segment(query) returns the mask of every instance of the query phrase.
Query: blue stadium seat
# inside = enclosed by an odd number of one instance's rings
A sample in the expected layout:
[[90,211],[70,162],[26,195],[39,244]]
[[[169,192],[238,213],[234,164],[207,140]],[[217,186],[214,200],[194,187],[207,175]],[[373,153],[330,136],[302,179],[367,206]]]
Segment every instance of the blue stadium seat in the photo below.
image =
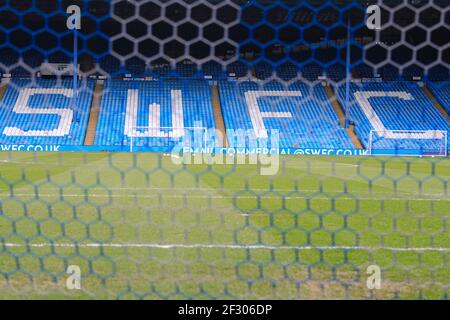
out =
[[[95,142],[98,146],[130,146],[130,135],[134,136],[135,147],[171,147],[181,139],[176,128],[185,127],[188,131],[195,127],[214,128],[215,124],[211,101],[210,83],[201,79],[179,80],[141,81],[110,80],[105,82]],[[322,85],[311,86],[297,82],[287,85],[276,82],[232,81],[219,81],[219,92],[226,129],[262,130],[270,134],[270,130],[278,130],[280,137],[279,147],[320,148],[353,148],[351,141],[339,124]],[[82,145],[87,127],[94,83],[90,81],[83,83],[78,98],[78,107],[72,111],[72,80],[60,80],[38,79],[33,83],[29,80],[18,79],[11,80],[0,107],[0,140],[2,144],[25,144]],[[387,130],[450,130],[449,125],[427,98],[417,84],[404,82],[398,83],[379,83],[351,84],[351,119],[355,124],[355,130],[367,148],[370,130],[375,129],[357,98],[357,92],[375,92],[377,97],[369,97],[370,107]],[[450,106],[450,85],[430,84],[430,88],[446,109]],[[404,144],[409,147],[419,148],[418,141],[405,139]],[[338,98],[345,106],[345,89],[340,87]],[[242,147],[237,142],[229,139],[231,146]],[[148,126],[162,127],[158,130],[148,130]],[[126,110],[132,106],[131,100],[135,101],[135,109]],[[384,143],[387,148],[392,147],[388,140]],[[174,109],[174,103],[182,108]],[[173,109],[178,116],[172,114]],[[172,121],[180,121],[178,125]]]
[[430,90],[431,90],[436,98],[446,110],[449,114],[450,112],[450,83],[448,82],[430,82],[429,85]]
[[[370,130],[380,130],[374,126],[377,120],[384,126],[386,130],[438,130],[447,131],[450,129],[448,124],[441,114],[437,111],[417,83],[405,82],[400,82],[384,83],[379,82],[375,83],[351,84],[350,110],[350,114],[349,118],[355,123],[355,129],[364,146],[368,147],[369,142]],[[401,142],[401,148],[415,150],[430,147],[425,144],[436,143],[441,143],[441,140],[438,142],[433,139],[416,139],[403,138],[399,139],[386,139],[377,147],[389,149],[398,148]],[[343,86],[338,89],[338,97],[341,103],[345,106],[345,87]],[[369,95],[364,98],[363,95]],[[368,102],[364,102],[366,98]]]
[[[194,80],[132,81],[110,80],[105,83],[102,99],[95,143],[97,145],[130,146],[130,136],[134,136],[134,146],[139,147],[171,147],[178,141],[175,131],[183,126],[187,128],[199,127],[206,128],[216,128],[211,103],[211,92],[208,82],[204,80]],[[176,105],[183,105],[178,114],[182,118],[179,124],[174,124],[172,111],[176,110],[173,105],[175,100]],[[161,128],[160,130],[148,130],[148,127]],[[135,108],[133,113],[132,107],[133,103]],[[178,128],[173,131],[170,127]],[[130,129],[137,131],[131,133]],[[131,122],[126,124],[127,119]],[[127,103],[129,108],[127,112]]]
[[[221,82],[219,86],[220,90],[220,95],[226,129],[241,129],[246,130],[255,129],[255,125],[261,122],[255,114],[255,110],[265,113],[263,119],[264,126],[266,131],[278,129],[280,137],[279,147],[288,147],[311,148],[354,148],[344,129],[339,127],[338,119],[331,106],[326,95],[324,88],[320,85],[313,87],[300,83],[293,83],[288,88],[276,82],[262,84],[250,81],[243,82]],[[231,145],[237,143],[237,139],[229,139]],[[248,105],[256,102],[257,107]],[[266,91],[270,94],[265,94],[261,91]],[[244,147],[237,145],[233,145],[237,147]]]
[[93,81],[80,82],[76,108],[73,108],[73,80],[64,80],[36,79],[33,83],[29,80],[17,79],[10,82],[0,105],[0,143],[6,144],[73,145],[83,145],[92,99]]

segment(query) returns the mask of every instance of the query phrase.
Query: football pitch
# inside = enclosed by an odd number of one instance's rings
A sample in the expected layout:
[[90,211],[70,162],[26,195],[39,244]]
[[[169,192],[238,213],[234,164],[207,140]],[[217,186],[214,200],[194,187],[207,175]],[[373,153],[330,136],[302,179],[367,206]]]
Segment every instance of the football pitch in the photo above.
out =
[[[310,157],[286,156],[280,158],[280,170],[276,176],[261,176],[257,165],[175,165],[170,157],[161,154],[89,153],[19,153],[1,152],[0,157],[0,298],[135,299],[306,299],[419,298],[448,299],[450,280],[449,258],[450,250],[450,200],[448,186],[450,179],[450,160],[445,158]],[[67,267],[74,265],[81,269],[81,290],[70,290],[66,287]],[[376,265],[381,271],[381,288],[372,290],[367,287],[368,267]]]

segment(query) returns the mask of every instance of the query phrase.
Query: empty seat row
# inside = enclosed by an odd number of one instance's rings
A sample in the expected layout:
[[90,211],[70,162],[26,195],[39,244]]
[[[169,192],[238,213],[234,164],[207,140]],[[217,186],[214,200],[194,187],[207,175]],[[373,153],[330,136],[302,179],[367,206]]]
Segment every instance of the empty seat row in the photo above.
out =
[[89,81],[79,82],[76,90],[74,91],[72,80],[52,80],[38,79],[34,81],[19,79],[10,82],[1,102],[0,107],[0,143],[5,144],[48,144],[71,145],[83,145],[92,100],[93,82]]
[[433,93],[436,98],[448,113],[450,113],[450,83],[448,82],[435,82],[429,84],[429,87]]
[[256,136],[270,139],[270,132],[278,129],[280,138],[279,147],[330,148],[352,148],[352,143],[343,128],[339,127],[337,117],[328,100],[323,87],[319,86],[312,87],[298,82],[286,86],[277,82],[271,82],[263,84],[250,81],[243,82],[221,82],[219,86],[221,102],[226,129],[237,129],[254,130]]
[[140,81],[136,82],[115,80],[105,82],[100,110],[100,114],[95,141],[95,145],[129,146],[133,137],[135,146],[171,146],[179,141],[184,132],[195,127],[210,128],[215,128],[213,112],[211,106],[211,92],[207,81],[195,80]]
[[[382,83],[351,83],[349,102],[349,117],[355,125],[355,130],[364,145],[368,148],[371,130],[377,131],[371,136],[380,135],[378,148],[393,149],[391,148],[417,149],[417,144],[422,144],[422,148],[429,148],[430,143],[442,143],[440,138],[433,139],[407,132],[417,130],[439,130],[446,131],[450,129],[448,124],[444,118],[436,109],[417,83],[402,82]],[[337,89],[338,97],[342,105],[346,106],[347,101],[345,85]],[[382,133],[391,130],[399,130],[402,135],[389,135]]]
[[[248,141],[236,136],[238,130],[245,130],[244,134],[265,145],[272,146],[275,142],[278,147],[348,149],[354,148],[350,138],[342,127],[324,89],[320,84],[310,85],[300,82],[283,83],[272,81],[224,81],[218,81],[219,95],[224,123],[229,135],[229,144],[234,147],[250,146]],[[115,146],[158,147],[171,148],[181,143],[188,132],[195,136],[195,128],[203,130],[216,127],[212,104],[211,84],[207,81],[196,79],[138,81],[108,80],[104,82],[95,142],[99,146]],[[23,79],[13,79],[9,84],[0,105],[0,144],[38,144],[83,145],[93,97],[93,81],[78,82],[76,96],[74,92],[72,80],[54,80],[38,79],[34,81]],[[355,129],[364,146],[368,147],[371,130],[448,130],[449,126],[445,118],[437,111],[417,83],[377,83],[351,84],[349,117],[355,125]],[[385,147],[417,148],[420,139],[410,136],[404,136],[399,139],[384,139],[380,144]],[[429,86],[445,107],[450,99],[450,86]],[[337,88],[338,100],[346,107],[345,87]],[[442,143],[431,139],[423,139],[430,143]]]

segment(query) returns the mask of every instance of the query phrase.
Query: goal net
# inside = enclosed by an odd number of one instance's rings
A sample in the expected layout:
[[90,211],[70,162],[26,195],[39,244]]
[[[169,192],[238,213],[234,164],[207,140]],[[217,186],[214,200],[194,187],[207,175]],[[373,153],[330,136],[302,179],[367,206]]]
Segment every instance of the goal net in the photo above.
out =
[[383,130],[385,131],[372,130],[369,137],[368,150],[370,155],[385,155],[408,156],[447,156],[447,131],[431,130]]
[[174,148],[184,148],[188,149],[192,152],[197,152],[204,151],[204,149],[213,147],[213,142],[208,143],[209,140],[207,136],[207,129],[203,127],[149,127],[137,126],[139,127],[134,127],[129,135],[129,140],[130,152],[142,152],[146,151],[165,152],[172,152]]

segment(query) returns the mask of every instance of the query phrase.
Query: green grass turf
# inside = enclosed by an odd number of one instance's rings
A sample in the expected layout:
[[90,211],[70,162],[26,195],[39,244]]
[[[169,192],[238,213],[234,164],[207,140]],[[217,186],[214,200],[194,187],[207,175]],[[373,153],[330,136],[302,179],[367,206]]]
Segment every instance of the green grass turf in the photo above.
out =
[[[447,298],[450,281],[449,255],[450,241],[449,227],[450,205],[448,190],[450,159],[326,157],[281,157],[280,172],[275,176],[261,176],[256,165],[199,165],[177,166],[161,154],[0,153],[0,298],[143,298],[147,299],[174,298],[264,299],[377,298]],[[65,286],[67,265],[80,265],[82,272],[82,290],[69,291]],[[382,289],[368,291],[366,267],[375,264],[382,268]],[[112,247],[108,244],[148,245],[144,247],[129,246]],[[155,245],[184,245],[189,247],[151,247]],[[42,245],[12,247],[6,243]],[[447,248],[442,251],[422,250],[416,248]],[[86,247],[85,244],[106,244],[99,247]],[[410,251],[395,250],[409,247]]]

